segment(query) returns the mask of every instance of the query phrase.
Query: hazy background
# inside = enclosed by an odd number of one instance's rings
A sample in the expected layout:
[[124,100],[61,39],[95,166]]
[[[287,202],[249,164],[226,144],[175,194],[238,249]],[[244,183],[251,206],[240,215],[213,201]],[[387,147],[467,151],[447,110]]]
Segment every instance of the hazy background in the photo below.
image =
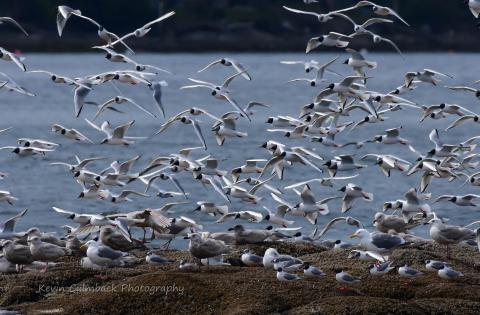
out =
[[[81,10],[83,14],[94,19],[111,31],[120,34],[125,34],[168,11],[175,10],[177,14],[153,28],[146,38],[129,40],[138,50],[151,51],[216,51],[220,50],[243,51],[302,51],[308,38],[333,31],[349,34],[351,30],[350,22],[338,18],[323,24],[318,23],[312,16],[294,14],[283,9],[282,5],[323,13],[353,5],[358,1],[319,0],[318,3],[307,5],[300,0],[160,0],[85,0],[81,1],[33,0],[26,1],[1,0],[0,11],[3,16],[10,16],[18,20],[32,35],[27,39],[11,26],[0,28],[1,45],[11,49],[42,51],[88,51],[89,44],[98,41],[95,27],[85,20],[72,18],[67,25],[62,39],[57,36],[55,23],[56,7],[63,4]],[[437,51],[441,50],[472,51],[479,48],[477,23],[463,0],[391,0],[375,2],[381,5],[387,5],[395,9],[412,27],[408,27],[400,23],[375,25],[370,29],[396,41],[403,51]],[[359,24],[372,16],[371,6],[347,13]],[[371,48],[370,36],[361,36],[352,41],[351,47]],[[375,50],[379,51],[392,49],[388,44],[376,45]]]

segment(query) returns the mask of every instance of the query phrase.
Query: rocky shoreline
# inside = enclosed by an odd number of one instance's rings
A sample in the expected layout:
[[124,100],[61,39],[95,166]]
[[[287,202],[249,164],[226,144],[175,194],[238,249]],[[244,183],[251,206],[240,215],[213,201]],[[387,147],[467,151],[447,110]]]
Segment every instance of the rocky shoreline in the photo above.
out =
[[[425,272],[425,276],[409,281],[399,277],[395,270],[382,277],[368,275],[367,262],[347,258],[349,250],[332,251],[319,248],[313,245],[304,245],[266,243],[247,247],[260,255],[269,247],[276,247],[280,252],[293,255],[322,268],[328,275],[320,279],[306,279],[286,283],[277,281],[274,270],[257,267],[243,267],[239,258],[244,246],[237,246],[227,260],[233,265],[202,267],[200,272],[191,273],[179,271],[178,262],[182,259],[190,259],[187,251],[172,251],[159,252],[164,256],[175,259],[176,263],[156,268],[147,265],[142,258],[144,252],[134,252],[141,262],[131,267],[107,269],[106,277],[96,277],[100,271],[84,269],[79,266],[78,258],[66,257],[46,273],[0,274],[0,310],[15,310],[25,314],[132,314],[157,314],[161,313],[202,314],[361,314],[369,313],[422,314],[477,314],[480,309],[480,253],[472,248],[455,248],[448,259],[443,247],[431,244],[417,245],[413,248],[396,249],[389,257],[396,265],[406,263]],[[466,275],[462,279],[449,281],[441,279],[434,273],[426,271],[423,262],[428,259],[445,260]],[[333,268],[340,268],[362,278],[361,283],[353,285],[349,290],[341,290],[341,285],[334,280]]]

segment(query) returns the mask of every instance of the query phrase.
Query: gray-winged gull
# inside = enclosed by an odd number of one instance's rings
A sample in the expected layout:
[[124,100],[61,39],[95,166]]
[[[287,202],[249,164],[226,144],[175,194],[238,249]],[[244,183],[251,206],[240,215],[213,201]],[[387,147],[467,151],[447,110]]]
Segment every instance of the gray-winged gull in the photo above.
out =
[[354,276],[353,276],[346,272],[341,269],[335,269],[334,271],[336,275],[335,276],[336,281],[345,284],[352,284],[357,283],[361,281],[361,278]]
[[320,269],[307,263],[304,264],[304,269],[303,271],[305,276],[311,278],[317,278],[325,276],[326,274]]
[[392,262],[388,262],[387,260],[387,262],[371,264],[368,267],[370,274],[376,276],[385,274],[396,268],[392,265]]
[[292,281],[301,280],[302,278],[297,275],[283,271],[282,268],[279,268],[278,267],[276,276],[279,281],[288,282],[288,281]]
[[420,276],[424,275],[423,274],[422,272],[410,267],[406,264],[403,264],[405,265],[399,267],[398,270],[399,275],[403,277],[412,278]]
[[262,266],[263,264],[263,257],[255,254],[250,250],[246,248],[241,256],[241,262],[247,266],[252,267]]
[[436,272],[441,269],[445,266],[449,266],[449,264],[445,262],[434,260],[426,260],[425,262],[425,266],[428,271],[432,271]]
[[171,260],[165,257],[160,256],[153,253],[155,252],[151,251],[148,251],[145,259],[148,264],[154,266],[159,266],[172,263],[175,261],[173,260]]
[[88,246],[87,252],[87,256],[91,261],[93,263],[100,266],[107,267],[120,266],[124,266],[128,258],[127,254],[120,251],[117,251],[105,245],[98,244],[95,240],[91,240],[82,246]]
[[377,232],[373,232],[371,233],[364,229],[360,229],[350,236],[352,238],[357,236],[360,240],[360,244],[364,249],[381,253],[387,252],[392,250],[399,246],[405,244],[405,240],[399,236],[385,233]]
[[438,270],[438,276],[443,279],[450,280],[465,276],[464,275],[464,274],[458,271],[457,271],[446,265],[444,265],[443,268],[442,268]]
[[440,218],[437,217],[434,212],[434,218],[429,221],[431,227],[429,233],[434,242],[442,245],[446,245],[447,249],[447,258],[449,255],[449,249],[448,245],[452,244],[456,244],[460,242],[465,240],[474,239],[476,236],[474,231],[470,229],[458,226],[450,225],[445,225]]

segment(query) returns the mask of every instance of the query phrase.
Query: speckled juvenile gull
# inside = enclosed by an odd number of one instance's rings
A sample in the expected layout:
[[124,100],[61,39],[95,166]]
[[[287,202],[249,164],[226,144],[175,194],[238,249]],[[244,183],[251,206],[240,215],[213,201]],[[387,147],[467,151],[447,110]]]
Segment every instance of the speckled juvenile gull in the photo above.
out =
[[47,263],[46,264],[44,272],[48,270],[48,263],[56,261],[57,259],[71,253],[68,249],[50,243],[44,242],[38,236],[34,236],[29,239],[30,247],[30,251],[34,260],[43,262]]
[[112,228],[108,226],[103,226],[100,231],[99,238],[102,244],[110,247],[115,250],[124,251],[132,250],[133,249],[142,247],[142,245],[138,242],[128,240],[124,235],[116,231]]
[[413,218],[406,222],[402,216],[394,215],[389,215],[381,212],[377,212],[374,218],[373,223],[377,230],[384,233],[388,233],[392,231],[396,233],[406,233],[412,228],[420,225],[424,223],[424,219],[417,219]]
[[230,250],[223,241],[221,241],[209,238],[203,239],[200,234],[194,233],[187,237],[190,239],[189,248],[190,254],[194,257],[198,259],[209,258],[217,256],[222,254],[226,254],[230,252]]
[[273,231],[261,229],[247,229],[242,225],[239,224],[227,230],[229,231],[234,231],[235,238],[237,244],[251,244],[260,243],[266,240],[273,232]]
[[29,246],[14,243],[10,240],[2,242],[1,246],[3,250],[4,257],[9,261],[17,265],[17,271],[22,271],[24,266],[30,264],[34,261],[31,254]]

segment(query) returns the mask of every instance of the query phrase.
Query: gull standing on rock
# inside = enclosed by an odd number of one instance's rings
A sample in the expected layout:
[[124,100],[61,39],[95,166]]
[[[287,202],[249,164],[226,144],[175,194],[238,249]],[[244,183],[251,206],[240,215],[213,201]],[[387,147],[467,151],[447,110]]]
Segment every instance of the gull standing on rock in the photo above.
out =
[[255,255],[251,250],[247,249],[246,248],[241,256],[241,262],[247,266],[252,267],[262,266],[263,264],[263,257],[261,256]]
[[429,231],[430,236],[434,242],[442,245],[446,245],[447,251],[447,258],[449,255],[449,244],[457,244],[462,241],[473,239],[475,238],[475,232],[470,229],[452,225],[448,225],[444,224],[441,218],[437,217],[437,215],[433,211],[434,218],[427,222],[432,225]]
[[276,276],[279,281],[287,282],[292,281],[301,280],[302,278],[297,275],[283,271],[283,269],[278,267]]
[[189,236],[185,237],[190,240],[189,245],[189,251],[191,255],[199,260],[211,258],[223,254],[229,254],[230,250],[223,241],[207,238],[206,239],[202,238],[200,234],[194,233]]
[[154,254],[154,252],[152,251],[148,251],[146,257],[146,262],[151,265],[154,266],[160,266],[173,263],[174,261],[158,255]]
[[127,254],[120,251],[113,250],[113,249],[105,245],[98,244],[95,240],[91,240],[86,243],[83,247],[87,247],[87,257],[95,264],[104,267],[124,266],[128,258]]
[[32,236],[28,241],[30,244],[30,249],[33,259],[37,261],[41,261],[46,263],[44,271],[48,271],[48,263],[56,261],[59,258],[70,254],[70,250],[67,249],[54,244],[48,243],[41,241],[40,237],[36,236]]
[[376,232],[371,233],[364,229],[360,229],[350,236],[350,238],[358,237],[360,240],[360,244],[364,249],[380,253],[383,253],[391,251],[396,248],[405,244],[407,242],[400,236],[394,235],[386,233]]
[[424,273],[413,268],[408,266],[406,263],[398,268],[398,272],[400,276],[408,278],[413,278],[418,277],[424,275]]

